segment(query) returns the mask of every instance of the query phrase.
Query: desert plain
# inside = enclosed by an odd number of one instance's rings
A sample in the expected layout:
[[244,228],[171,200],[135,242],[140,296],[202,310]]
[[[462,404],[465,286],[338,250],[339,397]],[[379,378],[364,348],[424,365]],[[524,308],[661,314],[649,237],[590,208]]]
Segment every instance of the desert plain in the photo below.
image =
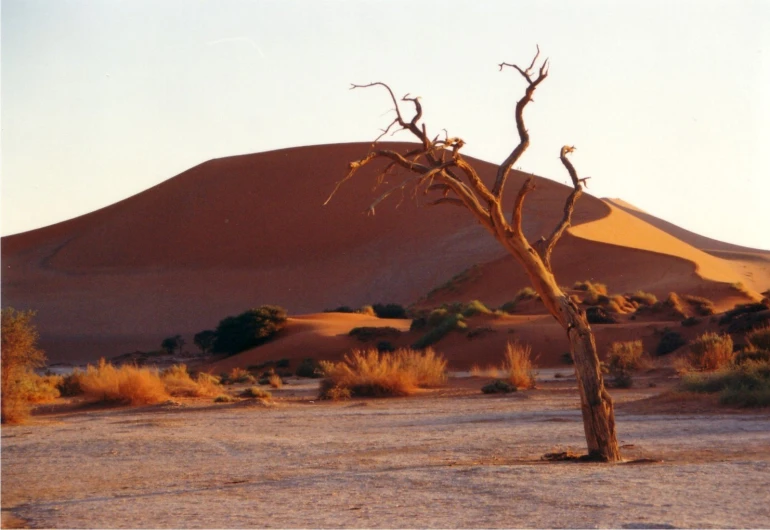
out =
[[[449,333],[432,347],[447,359],[450,375],[447,385],[408,397],[319,401],[317,380],[289,377],[270,399],[214,404],[211,399],[186,398],[144,407],[92,405],[68,397],[37,407],[28,424],[2,428],[2,505],[4,526],[57,527],[619,527],[623,528],[760,527],[770,526],[770,420],[768,408],[738,409],[718,404],[715,397],[679,393],[675,360],[684,350],[661,356],[626,389],[611,389],[624,462],[613,465],[543,459],[549,453],[586,451],[576,379],[563,357],[570,347],[559,325],[536,299],[520,303],[512,313],[469,316],[467,331]],[[304,359],[338,361],[352,349],[374,346],[348,334],[356,327],[392,327],[392,347],[410,346],[421,334],[408,319],[384,319],[368,314],[326,311],[341,307],[394,302],[415,311],[478,300],[495,309],[530,284],[522,269],[467,213],[451,208],[422,208],[418,197],[381,204],[374,216],[365,216],[377,168],[360,173],[325,207],[323,203],[349,162],[365,153],[369,144],[339,144],[296,148],[208,161],[144,192],[86,216],[2,239],[2,305],[33,310],[50,367],[65,371],[97,360],[156,350],[165,337],[181,335],[189,351],[180,360],[213,375],[283,359],[293,367]],[[671,292],[710,300],[714,315],[620,311],[611,323],[593,325],[599,352],[604,353],[613,342],[638,340],[653,353],[667,327],[689,341],[707,331],[726,332],[719,316],[739,304],[757,303],[770,287],[770,252],[711,240],[658,219],[621,200],[584,196],[578,202],[572,224],[553,254],[553,271],[566,290],[582,281],[600,282],[619,295],[643,290],[662,300]],[[288,309],[287,327],[268,343],[228,357],[197,356],[191,337],[227,316],[266,303]],[[507,343],[514,340],[531,346],[538,376],[536,388],[503,395],[483,395],[480,389],[490,379],[471,368],[500,364]],[[536,176],[537,188],[525,202],[523,229],[534,242],[557,224],[569,187]],[[483,179],[492,181],[495,166],[474,160]],[[528,175],[514,170],[509,185],[517,189]],[[390,144],[393,149],[409,150],[409,144]]]

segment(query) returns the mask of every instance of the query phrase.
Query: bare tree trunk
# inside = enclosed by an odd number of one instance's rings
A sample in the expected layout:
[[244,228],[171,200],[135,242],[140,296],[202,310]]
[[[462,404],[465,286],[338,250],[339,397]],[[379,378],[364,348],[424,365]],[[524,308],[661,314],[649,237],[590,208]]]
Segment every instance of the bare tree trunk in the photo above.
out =
[[[430,138],[424,123],[420,124],[422,105],[417,97],[404,96],[401,101],[413,104],[416,110],[410,120],[406,120],[390,87],[380,81],[351,88],[385,87],[393,103],[396,116],[375,141],[366,157],[349,163],[349,172],[337,185],[326,203],[346,180],[350,178],[362,167],[375,160],[384,159],[391,161],[378,177],[378,183],[394,168],[399,167],[413,173],[377,198],[368,210],[372,214],[379,203],[392,194],[410,185],[417,191],[443,193],[430,204],[453,204],[466,208],[522,265],[549,312],[560,324],[566,332],[571,346],[581,400],[583,419],[589,458],[609,462],[620,461],[620,455],[615,429],[613,403],[604,386],[593,334],[584,314],[560,289],[553,275],[550,260],[553,248],[570,224],[575,204],[581,194],[586,178],[580,179],[567,156],[575,150],[574,146],[561,147],[560,158],[572,179],[573,189],[565,202],[563,218],[548,238],[543,238],[539,252],[529,244],[522,230],[522,214],[524,199],[534,188],[533,178],[528,178],[519,190],[509,222],[502,210],[502,198],[506,182],[512,168],[529,146],[529,133],[524,124],[523,110],[531,101],[536,88],[548,75],[548,59],[543,62],[536,75],[534,69],[540,53],[540,48],[529,66],[525,70],[514,64],[502,63],[500,69],[508,65],[518,71],[528,83],[524,95],[516,104],[515,115],[519,143],[498,167],[494,185],[490,190],[460,152],[465,142],[459,137]],[[377,142],[395,127],[411,132],[420,142],[419,146],[404,154],[387,149],[380,149]]]

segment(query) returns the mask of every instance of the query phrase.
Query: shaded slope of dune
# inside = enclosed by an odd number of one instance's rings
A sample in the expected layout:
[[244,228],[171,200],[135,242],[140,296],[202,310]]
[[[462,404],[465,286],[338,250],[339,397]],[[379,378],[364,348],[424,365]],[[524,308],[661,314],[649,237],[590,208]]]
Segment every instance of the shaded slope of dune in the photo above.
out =
[[[479,298],[490,304],[501,304],[527,283],[520,269],[468,213],[451,206],[422,209],[420,196],[393,197],[379,206],[374,217],[363,214],[381,190],[373,190],[377,168],[368,168],[343,186],[327,207],[322,203],[346,171],[348,162],[366,153],[369,143],[302,147],[208,161],[135,196],[98,211],[57,225],[2,239],[3,305],[36,309],[43,345],[52,361],[93,359],[138,350],[155,350],[166,335],[184,334],[190,344],[193,332],[214,327],[221,318],[261,304],[283,305],[294,315],[345,305],[354,307],[377,302],[411,303],[472,264],[479,265],[482,274],[455,290],[436,292],[429,303]],[[589,195],[582,197],[575,212],[573,234],[566,234],[554,254],[555,273],[562,284],[590,278],[608,284],[613,293],[641,288],[663,294],[671,290],[724,296],[703,275],[723,282],[747,279],[756,287],[770,277],[763,262],[730,261],[708,255],[633,216]],[[526,198],[524,230],[533,240],[548,234],[560,217],[568,187],[537,177],[537,189]],[[329,344],[348,344],[312,325],[304,336],[316,335]],[[515,171],[508,183],[510,201],[526,175]],[[485,162],[474,162],[485,181],[493,181],[494,167]],[[617,227],[622,214],[637,225],[637,236]],[[408,150],[408,144],[390,144],[394,149]],[[382,186],[398,183],[391,176]],[[640,241],[642,231],[653,241]],[[314,356],[311,350],[299,356]]]
[[[188,334],[214,326],[223,317],[263,303],[283,305],[294,315],[343,305],[357,306],[378,302],[408,303],[422,296],[429,286],[477,262],[497,258],[502,250],[467,213],[453,207],[420,208],[421,197],[392,198],[380,205],[374,217],[363,214],[379,192],[373,190],[376,167],[363,172],[343,186],[327,207],[322,203],[346,171],[347,164],[367,151],[369,143],[294,148],[208,161],[135,196],[85,216],[34,231],[2,238],[4,305],[38,309],[38,326],[50,359],[90,359],[134,349],[155,349],[163,337],[179,333]],[[547,232],[559,217],[559,204],[569,191],[562,185],[538,178],[538,190],[528,200],[525,230],[535,238]],[[575,215],[585,222],[607,214],[604,203],[587,197]],[[489,181],[493,179],[493,165],[477,161],[480,174]],[[508,184],[515,189],[526,177],[515,172]],[[408,150],[408,144],[391,144],[396,149]]]

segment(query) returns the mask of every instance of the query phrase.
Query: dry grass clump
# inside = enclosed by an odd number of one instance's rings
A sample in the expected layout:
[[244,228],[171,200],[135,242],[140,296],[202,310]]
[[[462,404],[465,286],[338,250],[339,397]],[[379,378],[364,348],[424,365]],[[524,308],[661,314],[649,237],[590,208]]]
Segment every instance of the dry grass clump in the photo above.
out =
[[641,339],[636,341],[618,342],[614,342],[610,347],[607,354],[607,362],[610,375],[613,377],[612,384],[618,388],[629,388],[632,384],[632,379],[631,372],[650,367],[650,359],[644,351]]
[[658,301],[657,297],[654,294],[639,290],[628,297],[631,301],[643,306],[651,306],[655,305]]
[[207,373],[199,373],[194,380],[187,370],[186,364],[172,365],[161,373],[161,380],[167,392],[173,396],[200,397],[212,397],[218,395],[221,391],[221,387],[218,383],[219,379]]
[[80,375],[80,385],[87,401],[109,401],[122,402],[134,405],[158,403],[167,400],[169,396],[161,379],[157,372],[148,368],[141,368],[130,365],[125,365],[118,368],[101,359],[97,366],[88,365],[86,371]]
[[573,289],[587,292],[582,302],[588,305],[596,305],[607,299],[608,293],[607,286],[601,283],[593,282],[587,280],[582,282],[578,281],[573,285]]
[[716,310],[714,303],[709,299],[702,297],[691,295],[683,295],[682,297],[687,304],[691,306],[699,316],[709,316],[715,314]]
[[343,395],[348,391],[351,396],[404,396],[412,394],[420,387],[435,387],[443,385],[446,381],[446,371],[447,361],[429,348],[421,352],[410,349],[400,349],[391,353],[382,353],[375,349],[356,350],[345,356],[342,362],[322,362],[321,366],[325,376],[321,386],[321,398],[330,399]]
[[509,343],[507,345],[504,359],[502,369],[506,375],[506,379],[517,388],[522,389],[535,388],[535,379],[531,357],[531,347],[517,342]]
[[216,403],[231,403],[237,401],[238,401],[237,398],[227,394],[221,394],[217,396],[212,400]]
[[251,373],[244,369],[239,367],[235,367],[228,373],[223,375],[222,382],[228,384],[241,383],[254,384],[256,381],[256,379]]
[[244,390],[240,395],[241,397],[252,398],[257,398],[267,400],[273,398],[271,393],[256,386],[252,386]]
[[279,374],[273,373],[269,375],[268,380],[269,385],[273,388],[277,389],[282,387],[283,385],[283,381]]
[[735,357],[732,338],[728,335],[721,335],[714,333],[705,333],[691,342],[689,345],[689,354],[687,359],[692,366],[696,369],[706,371],[714,371],[725,367],[731,364]]

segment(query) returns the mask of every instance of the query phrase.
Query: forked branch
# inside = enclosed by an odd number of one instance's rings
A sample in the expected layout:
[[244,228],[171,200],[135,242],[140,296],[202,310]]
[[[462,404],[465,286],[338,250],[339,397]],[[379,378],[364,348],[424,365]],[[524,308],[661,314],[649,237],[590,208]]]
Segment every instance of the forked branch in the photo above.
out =
[[565,202],[562,219],[548,238],[544,242],[542,255],[544,263],[548,270],[552,272],[551,263],[551,254],[556,244],[563,234],[566,229],[571,225],[571,220],[576,202],[582,194],[582,185],[586,179],[580,179],[573,165],[567,157],[567,155],[572,153],[576,148],[573,146],[562,146],[560,153],[560,160],[567,170],[571,178],[573,185],[573,190],[567,198]]

